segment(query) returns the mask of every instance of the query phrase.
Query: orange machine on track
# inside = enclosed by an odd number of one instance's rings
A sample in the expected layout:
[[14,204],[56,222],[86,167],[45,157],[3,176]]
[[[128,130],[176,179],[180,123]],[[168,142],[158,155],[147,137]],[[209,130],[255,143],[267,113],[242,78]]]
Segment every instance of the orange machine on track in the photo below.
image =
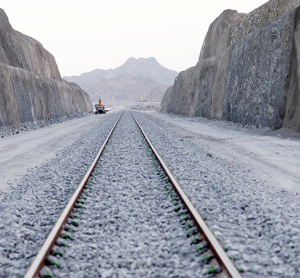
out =
[[102,102],[100,97],[99,99],[99,104],[95,104],[95,114],[106,114],[106,111],[104,106],[102,106]]

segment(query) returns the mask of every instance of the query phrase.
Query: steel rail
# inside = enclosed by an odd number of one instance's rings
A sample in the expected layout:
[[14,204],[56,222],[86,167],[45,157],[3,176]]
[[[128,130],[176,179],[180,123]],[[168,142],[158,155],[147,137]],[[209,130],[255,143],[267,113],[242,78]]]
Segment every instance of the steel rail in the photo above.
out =
[[233,278],[242,278],[239,272],[234,265],[227,255],[223,248],[218,241],[206,224],[181,187],[161,157],[155,149],[151,142],[143,130],[141,126],[130,111],[133,118],[140,129],[144,137],[155,155],[161,166],[170,180],[173,186],[182,200],[186,208],[189,212],[202,237],[208,242],[211,250],[218,262],[223,271],[228,275]]
[[35,278],[39,277],[39,272],[43,267],[45,265],[45,261],[49,255],[56,242],[56,241],[60,234],[75,205],[83,190],[95,167],[108,141],[116,126],[120,120],[124,112],[123,112],[118,119],[114,125],[90,167],[73,195],[53,228],[35,258],[30,267],[26,273],[23,278]]

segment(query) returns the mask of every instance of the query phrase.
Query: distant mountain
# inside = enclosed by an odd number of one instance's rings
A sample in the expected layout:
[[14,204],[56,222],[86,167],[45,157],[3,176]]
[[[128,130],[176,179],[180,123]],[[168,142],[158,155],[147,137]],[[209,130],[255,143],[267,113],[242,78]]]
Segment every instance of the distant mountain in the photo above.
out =
[[169,87],[170,86],[164,85],[159,86],[161,87],[156,87],[151,90],[144,98],[145,101],[160,102],[161,102],[162,99],[166,91]]
[[91,98],[92,102],[96,102],[100,96],[105,102],[120,101],[136,102],[141,101],[161,101],[162,98],[166,90],[169,86],[161,84],[151,79],[140,76],[125,75],[123,76],[119,76],[107,79],[103,79],[99,80],[96,84],[89,88],[89,94]]
[[106,79],[121,76],[131,75],[132,76],[141,76],[145,78],[150,78],[155,81],[161,84],[166,85],[172,85],[174,82],[174,80],[178,74],[178,72],[168,69],[159,64],[154,57],[146,58],[142,58],[136,59],[132,57],[127,60],[123,65],[115,69],[111,69],[107,70],[97,69],[87,73],[84,73],[79,76],[72,76],[70,77],[66,76],[62,77],[69,82],[74,82],[78,84],[83,88],[89,92],[89,89],[95,85],[100,79]]

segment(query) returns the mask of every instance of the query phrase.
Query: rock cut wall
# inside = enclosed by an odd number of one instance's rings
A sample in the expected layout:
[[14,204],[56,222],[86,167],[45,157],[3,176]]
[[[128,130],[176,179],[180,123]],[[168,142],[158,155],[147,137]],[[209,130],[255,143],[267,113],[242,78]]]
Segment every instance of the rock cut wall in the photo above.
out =
[[272,127],[276,129],[285,126],[300,131],[300,109],[300,105],[299,83],[300,77],[298,73],[300,43],[299,21],[299,0],[272,0],[247,15],[231,10],[224,11],[211,25],[204,41],[197,65],[179,74],[174,83],[166,92],[161,104],[161,110],[170,113],[199,116]]
[[92,110],[92,105],[88,94],[77,85],[69,83],[61,78],[58,68],[53,55],[43,48],[39,42],[14,30],[10,24],[7,16],[4,11],[0,8],[0,126],[18,126],[22,123],[30,121],[51,119],[78,112],[86,112]]

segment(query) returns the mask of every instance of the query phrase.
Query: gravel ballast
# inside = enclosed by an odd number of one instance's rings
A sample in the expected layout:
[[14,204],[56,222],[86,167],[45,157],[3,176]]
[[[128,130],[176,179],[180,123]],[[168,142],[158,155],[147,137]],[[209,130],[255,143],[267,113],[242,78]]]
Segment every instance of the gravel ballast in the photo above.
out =
[[46,267],[42,270],[42,274],[51,273],[56,277],[175,277],[205,277],[209,266],[200,262],[200,258],[196,255],[194,246],[190,243],[193,237],[187,237],[187,231],[180,223],[180,218],[174,210],[170,195],[166,192],[165,185],[151,159],[140,131],[130,114],[126,111],[118,124],[100,161],[99,168],[90,181],[87,188],[83,193],[84,207],[77,213],[80,218],[76,219],[78,225],[73,232],[63,232],[61,238],[68,234],[73,238],[65,240],[69,247],[62,247],[55,249],[64,252],[63,258],[59,255],[51,258],[60,265],[59,269],[55,265]]
[[206,218],[209,225],[224,246],[228,249],[228,253],[233,259],[236,266],[244,271],[243,277],[300,277],[300,244],[299,205],[295,203],[290,204],[282,198],[280,193],[272,193],[262,186],[263,182],[252,178],[246,173],[239,170],[238,166],[211,155],[205,150],[186,140],[182,140],[181,136],[169,129],[167,124],[163,124],[146,114],[133,112],[135,116],[151,141],[196,207],[200,214]]
[[[180,223],[168,196],[162,186],[161,181],[145,147],[140,131],[126,111],[108,146],[92,190],[83,192],[89,195],[77,221],[79,225],[74,228],[75,232],[64,232],[58,242],[67,242],[69,247],[55,247],[56,251],[63,251],[64,256],[57,255],[49,258],[53,262],[57,262],[61,267],[49,266],[43,269],[44,273],[53,273],[57,277],[204,277],[208,265],[202,265]],[[165,124],[144,113],[133,112],[149,138],[201,215],[206,218],[208,224],[238,268],[244,271],[242,277],[300,277],[300,245],[299,204],[289,203],[278,193],[269,192],[262,181],[255,179],[235,165],[209,153],[189,140],[183,140],[181,135],[173,131]],[[99,126],[84,134],[73,144],[59,152],[55,158],[31,170],[18,185],[6,193],[0,193],[1,204],[0,235],[0,277],[19,277],[26,272],[28,265],[32,260],[90,165],[120,113],[115,113]],[[73,239],[63,238],[66,234],[70,235]]]
[[0,192],[0,197],[1,201],[0,208],[1,212],[0,227],[0,277],[19,277],[26,272],[29,264],[45,239],[46,235],[50,232],[55,222],[59,216],[63,208],[69,200],[75,190],[101,147],[109,132],[120,115],[120,112],[111,115],[106,121],[95,127],[88,132],[81,135],[81,137],[72,144],[57,153],[56,158],[50,160],[40,166],[32,169],[16,186],[5,193]]

